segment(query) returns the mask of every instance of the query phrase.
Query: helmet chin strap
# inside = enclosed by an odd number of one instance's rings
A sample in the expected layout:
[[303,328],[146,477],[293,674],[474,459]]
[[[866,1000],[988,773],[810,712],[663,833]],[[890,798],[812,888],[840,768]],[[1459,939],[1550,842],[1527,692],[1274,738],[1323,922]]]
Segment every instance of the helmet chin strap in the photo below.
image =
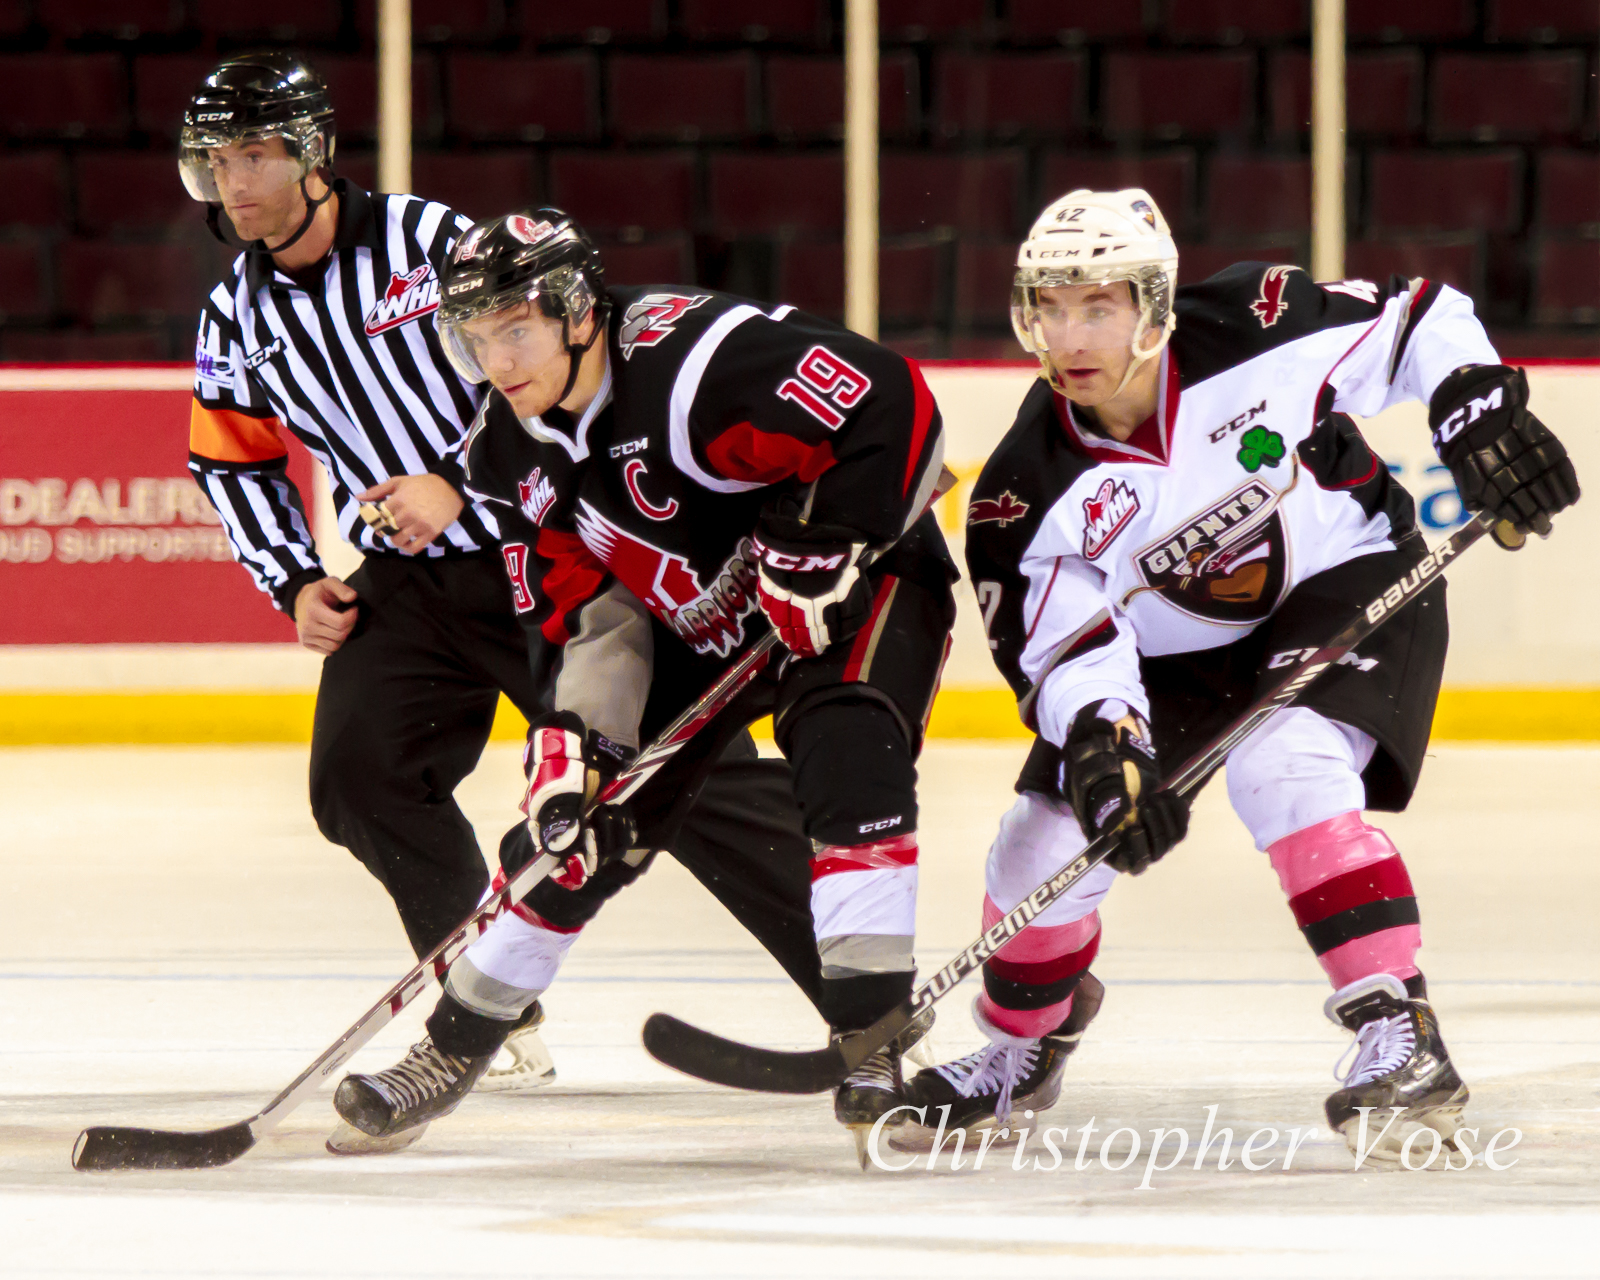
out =
[[1114,399],[1125,390],[1140,367],[1148,361],[1158,356],[1165,346],[1170,335],[1170,330],[1163,332],[1161,339],[1154,348],[1146,352],[1141,352],[1140,348],[1142,340],[1150,330],[1142,313],[1130,343],[1131,359],[1119,384],[1109,399]]
[[234,248],[259,246],[262,250],[270,254],[281,253],[299,242],[310,229],[318,211],[333,195],[331,183],[323,196],[319,198],[311,197],[306,185],[309,174],[300,180],[299,185],[306,207],[305,215],[298,229],[283,243],[272,248],[267,247],[264,240],[249,242],[231,239],[221,230],[220,219],[224,207],[219,203],[207,202],[207,225],[213,236],[222,243]]
[[596,323],[589,339],[581,345],[575,346],[570,340],[570,319],[564,321],[564,346],[569,358],[569,373],[562,390],[555,401],[555,406],[560,406],[571,393],[574,387],[581,368],[582,359],[593,346],[605,327],[605,316],[596,309],[591,312],[595,317]]

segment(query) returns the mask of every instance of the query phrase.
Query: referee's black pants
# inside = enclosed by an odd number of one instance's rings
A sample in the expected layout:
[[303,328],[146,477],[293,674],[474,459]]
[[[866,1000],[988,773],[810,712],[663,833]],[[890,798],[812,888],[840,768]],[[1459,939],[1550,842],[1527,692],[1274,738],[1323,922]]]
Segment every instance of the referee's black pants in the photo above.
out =
[[[315,714],[310,763],[310,806],[324,836],[350,850],[389,891],[416,955],[426,955],[477,907],[490,881],[473,829],[453,797],[456,786],[475,767],[488,740],[500,691],[530,719],[546,708],[544,691],[535,687],[523,631],[511,609],[508,585],[497,556],[452,558],[369,557],[348,581],[361,597],[361,617],[351,637],[324,661]],[[736,739],[706,780],[669,850],[774,956],[815,1003],[820,991],[820,970],[810,920],[809,848],[784,762],[759,760],[747,733]]]

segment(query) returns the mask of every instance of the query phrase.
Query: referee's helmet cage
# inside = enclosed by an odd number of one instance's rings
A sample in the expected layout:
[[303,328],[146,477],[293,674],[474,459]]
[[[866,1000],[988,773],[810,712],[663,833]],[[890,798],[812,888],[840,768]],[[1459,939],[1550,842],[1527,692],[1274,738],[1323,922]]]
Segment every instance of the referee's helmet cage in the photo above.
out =
[[331,181],[335,139],[333,107],[325,82],[306,62],[289,52],[269,51],[229,55],[210,72],[189,99],[180,136],[180,173],[191,198],[213,205],[222,204],[213,150],[277,137],[283,140],[288,158],[274,162],[283,169],[282,184],[301,182],[319,169]]
[[[604,287],[604,272],[598,248],[575,219],[560,209],[544,207],[513,213],[474,225],[455,243],[442,272],[438,327],[447,357],[463,379],[476,383],[489,381],[478,360],[474,344],[463,328],[468,322],[527,303],[543,316],[562,322],[562,346],[572,359],[574,378],[578,360],[602,331],[610,306]],[[573,332],[593,314],[598,322],[582,344],[573,343]]]
[[[1131,359],[1115,394],[1121,392],[1140,365],[1158,354],[1175,328],[1173,298],[1177,275],[1177,250],[1166,221],[1148,192],[1135,188],[1104,193],[1079,188],[1049,205],[1034,223],[1018,251],[1011,303],[1012,327],[1021,345],[1040,361],[1042,378],[1064,394],[1065,383],[1051,356],[1045,315],[1040,304],[1040,289],[1126,281],[1139,315],[1131,337]],[[1158,335],[1157,341],[1147,346],[1150,334]]]

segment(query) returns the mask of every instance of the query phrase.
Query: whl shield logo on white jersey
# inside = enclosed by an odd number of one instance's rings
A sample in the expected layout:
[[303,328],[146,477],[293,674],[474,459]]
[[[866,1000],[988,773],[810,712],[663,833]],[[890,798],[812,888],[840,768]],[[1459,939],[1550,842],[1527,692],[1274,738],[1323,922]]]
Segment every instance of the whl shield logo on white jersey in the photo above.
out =
[[407,274],[393,273],[384,292],[365,317],[364,329],[367,337],[374,337],[436,311],[440,301],[440,286],[431,264],[423,264]]
[[1085,528],[1083,552],[1086,559],[1095,560],[1127,525],[1140,508],[1138,496],[1132,488],[1120,479],[1106,479],[1094,496],[1084,501]]

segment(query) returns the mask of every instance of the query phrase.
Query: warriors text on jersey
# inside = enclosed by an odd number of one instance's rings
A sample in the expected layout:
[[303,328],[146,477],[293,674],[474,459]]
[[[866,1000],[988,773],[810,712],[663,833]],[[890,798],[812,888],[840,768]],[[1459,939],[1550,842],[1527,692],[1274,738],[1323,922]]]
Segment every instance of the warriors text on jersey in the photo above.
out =
[[1248,634],[1273,612],[1297,583],[1334,566],[1417,537],[1412,503],[1344,412],[1370,416],[1403,399],[1424,400],[1456,367],[1499,361],[1464,295],[1428,280],[1316,284],[1300,269],[1245,262],[1176,293],[1177,328],[1162,358],[1158,411],[1123,444],[1089,430],[1065,398],[1038,382],[975,486],[968,518],[967,557],[991,646],[1031,725],[1058,746],[1078,709],[1101,698],[1121,698],[1149,715],[1137,658],[1216,648]]
[[[335,182],[341,205],[332,253],[308,286],[275,269],[270,256],[254,248],[236,259],[232,278],[213,289],[202,312],[196,351],[190,466],[223,520],[238,559],[287,612],[296,588],[321,572],[303,506],[286,477],[285,427],[322,463],[329,475],[341,533],[368,555],[399,555],[361,521],[356,494],[388,478],[432,471],[460,487],[459,447],[481,396],[450,369],[439,342],[433,316],[439,301],[438,268],[469,220],[438,204],[399,194],[371,196],[341,179]],[[496,539],[492,518],[471,504],[422,555],[443,556],[481,551]]]

